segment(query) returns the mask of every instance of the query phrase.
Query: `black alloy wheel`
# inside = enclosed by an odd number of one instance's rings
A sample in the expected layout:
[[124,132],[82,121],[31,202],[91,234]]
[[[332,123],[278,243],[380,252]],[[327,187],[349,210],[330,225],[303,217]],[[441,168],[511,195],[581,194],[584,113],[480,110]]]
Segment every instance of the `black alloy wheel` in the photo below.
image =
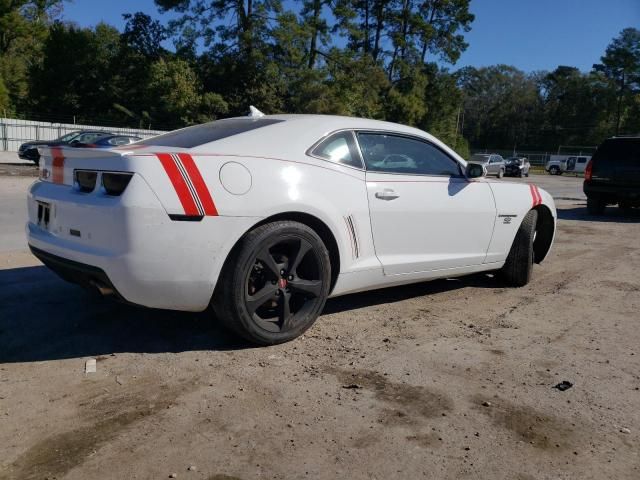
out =
[[313,324],[323,308],[330,290],[331,266],[328,251],[318,234],[307,225],[292,221],[277,221],[256,228],[245,235],[229,256],[219,280],[212,304],[217,317],[228,327],[244,338],[256,344],[267,345],[285,342],[300,335]]

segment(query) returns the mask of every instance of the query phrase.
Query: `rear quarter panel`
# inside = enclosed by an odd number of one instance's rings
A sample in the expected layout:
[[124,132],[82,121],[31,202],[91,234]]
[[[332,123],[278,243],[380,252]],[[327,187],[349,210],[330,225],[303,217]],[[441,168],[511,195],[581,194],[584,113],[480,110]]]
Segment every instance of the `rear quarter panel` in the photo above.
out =
[[[364,172],[337,164],[309,158],[294,159],[195,152],[190,152],[191,156],[209,190],[219,216],[251,218],[254,225],[272,216],[290,212],[309,214],[322,221],[333,233],[339,250],[341,273],[381,267],[374,252],[369,216]],[[184,214],[184,209],[174,187],[156,155],[145,153],[132,156],[131,161],[137,163],[134,167],[149,183],[169,214]],[[246,231],[229,232],[229,250]],[[355,240],[346,218],[351,217],[356,236]],[[238,185],[249,185],[245,193]],[[211,275],[217,277],[222,264]]]

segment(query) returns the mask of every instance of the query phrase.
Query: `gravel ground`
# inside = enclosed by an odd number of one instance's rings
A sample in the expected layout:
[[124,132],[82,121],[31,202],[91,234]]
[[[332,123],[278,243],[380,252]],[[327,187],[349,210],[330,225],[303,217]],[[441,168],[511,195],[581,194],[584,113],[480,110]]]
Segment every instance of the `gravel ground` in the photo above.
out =
[[[207,314],[189,314],[133,308],[104,301],[58,279],[24,250],[12,248],[4,227],[24,222],[19,211],[0,220],[0,479],[170,478],[222,480],[327,478],[372,479],[408,478],[567,479],[640,479],[640,275],[640,214],[625,219],[614,208],[603,217],[587,217],[579,178],[536,176],[530,179],[557,197],[560,217],[557,240],[549,259],[535,269],[532,284],[520,289],[505,288],[488,274],[433,282],[332,299],[314,327],[303,337],[285,345],[256,349],[239,342],[217,326]],[[30,179],[0,178],[2,201],[22,195]],[[86,360],[97,359],[97,373],[84,374]],[[564,380],[573,383],[565,392],[553,387]]]

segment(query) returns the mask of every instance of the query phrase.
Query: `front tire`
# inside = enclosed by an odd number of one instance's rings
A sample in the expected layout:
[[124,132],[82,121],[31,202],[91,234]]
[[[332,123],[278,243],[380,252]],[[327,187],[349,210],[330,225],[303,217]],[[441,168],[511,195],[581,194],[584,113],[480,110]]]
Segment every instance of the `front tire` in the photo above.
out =
[[559,167],[555,166],[551,166],[549,169],[549,173],[552,175],[558,175],[560,174],[560,170]]
[[516,287],[521,287],[529,283],[533,269],[534,253],[533,245],[534,241],[538,214],[537,210],[530,210],[524,218],[517,232],[505,263],[500,272],[503,279],[508,285]]
[[497,174],[497,178],[501,179],[504,175],[504,170],[502,169],[501,168]]
[[323,309],[330,290],[331,268],[329,254],[325,245],[315,231],[306,225],[292,221],[278,221],[260,226],[245,235],[231,253],[220,276],[212,304],[216,316],[230,329],[248,341],[260,345],[271,345],[286,342],[299,336],[313,324]]

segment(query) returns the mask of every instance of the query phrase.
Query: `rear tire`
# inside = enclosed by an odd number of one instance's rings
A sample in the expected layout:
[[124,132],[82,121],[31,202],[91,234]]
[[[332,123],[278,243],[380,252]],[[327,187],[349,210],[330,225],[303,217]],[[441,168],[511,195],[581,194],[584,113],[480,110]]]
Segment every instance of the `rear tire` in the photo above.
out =
[[318,234],[308,226],[294,221],[277,221],[256,228],[245,235],[231,253],[220,276],[212,304],[213,309],[218,319],[228,328],[250,342],[260,345],[271,345],[286,342],[299,336],[313,324],[323,309],[329,292],[331,279],[331,266],[328,251]]
[[589,214],[594,215],[601,215],[605,212],[606,203],[601,199],[597,197],[587,197],[587,209]]
[[509,286],[517,287],[521,287],[529,283],[533,269],[534,251],[533,245],[535,236],[535,231],[538,215],[537,210],[530,210],[525,216],[515,236],[512,246],[505,263],[500,272],[503,279]]
[[633,211],[633,207],[631,203],[629,202],[623,201],[618,203],[619,208],[623,214],[627,215],[632,213]]

